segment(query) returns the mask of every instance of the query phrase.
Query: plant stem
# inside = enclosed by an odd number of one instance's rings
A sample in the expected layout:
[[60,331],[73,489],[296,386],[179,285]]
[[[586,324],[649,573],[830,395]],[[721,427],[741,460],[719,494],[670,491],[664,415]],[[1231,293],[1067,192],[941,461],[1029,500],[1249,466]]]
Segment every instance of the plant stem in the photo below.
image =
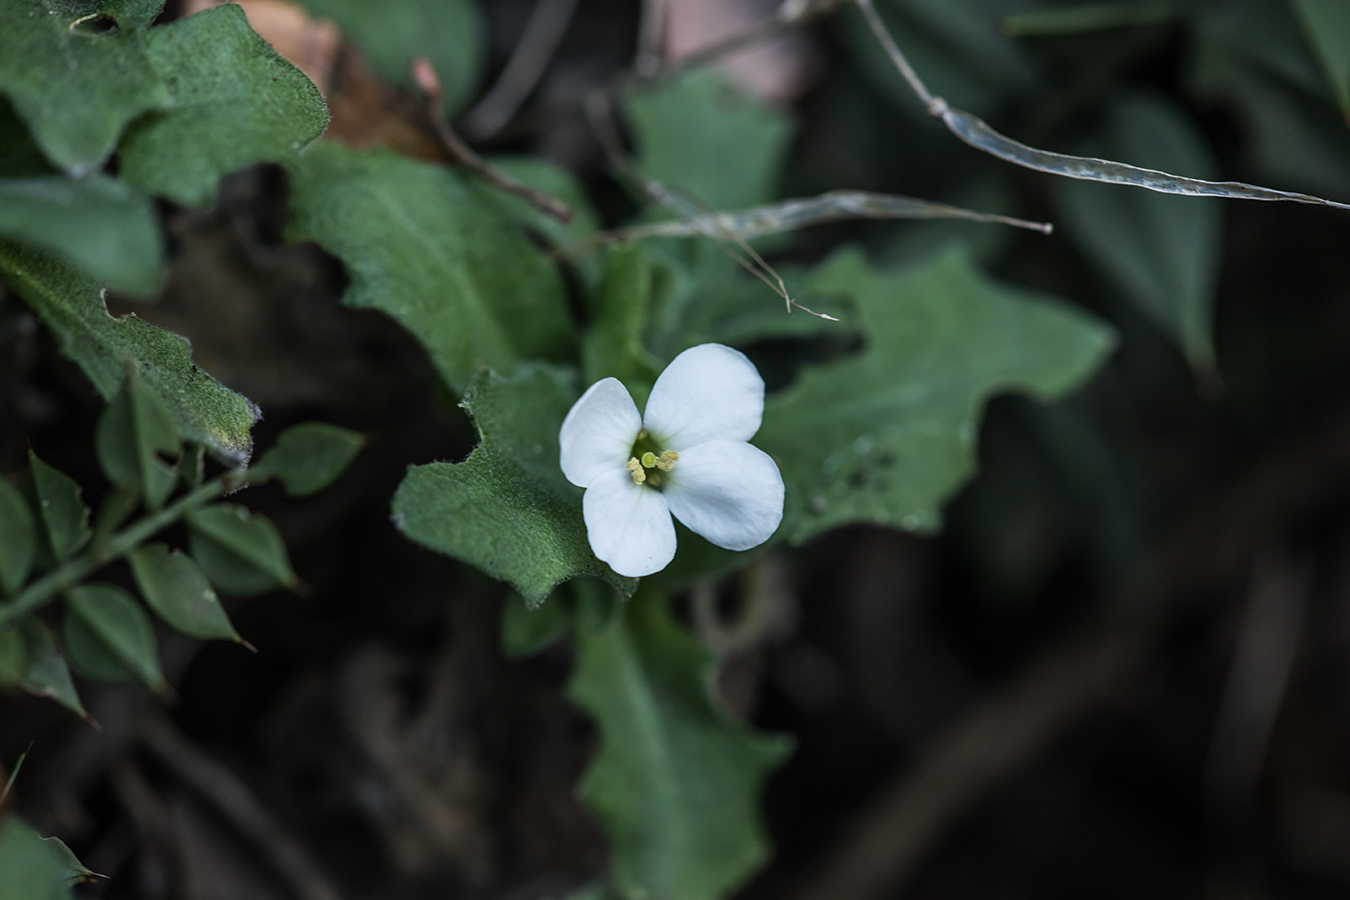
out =
[[246,477],[232,472],[221,476],[189,492],[167,507],[138,521],[90,547],[85,553],[65,563],[32,584],[11,602],[0,606],[0,626],[40,607],[54,596],[78,583],[94,571],[130,553],[155,533],[176,522],[187,513],[246,483]]

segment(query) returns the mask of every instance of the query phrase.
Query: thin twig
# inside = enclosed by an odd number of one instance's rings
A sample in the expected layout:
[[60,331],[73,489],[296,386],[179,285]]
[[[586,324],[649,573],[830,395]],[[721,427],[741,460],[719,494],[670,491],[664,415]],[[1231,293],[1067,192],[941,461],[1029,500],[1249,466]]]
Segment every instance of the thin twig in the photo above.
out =
[[931,115],[939,116],[935,104],[945,107],[945,102],[931,93],[923,83],[895,42],[876,10],[871,0],[854,0],[866,19],[872,31],[896,67]]
[[144,745],[152,751],[183,781],[211,803],[234,827],[266,856],[279,875],[285,878],[294,894],[302,900],[340,900],[340,895],[304,849],[268,812],[247,786],[227,768],[196,747],[160,717],[149,717],[140,724],[139,735]]
[[538,0],[524,31],[496,83],[462,121],[467,133],[476,140],[484,140],[497,134],[512,118],[543,75],[571,21],[578,0]]
[[656,74],[660,69],[663,58],[662,49],[667,24],[668,8],[668,0],[643,0],[641,21],[639,26],[638,45],[633,68],[639,77],[650,77]]
[[539,211],[566,225],[572,221],[574,213],[568,204],[546,193],[528,186],[486,162],[464,143],[450,126],[444,115],[442,100],[443,93],[440,81],[431,63],[425,57],[413,60],[411,70],[414,81],[427,97],[426,114],[445,150],[489,184],[520,197]]

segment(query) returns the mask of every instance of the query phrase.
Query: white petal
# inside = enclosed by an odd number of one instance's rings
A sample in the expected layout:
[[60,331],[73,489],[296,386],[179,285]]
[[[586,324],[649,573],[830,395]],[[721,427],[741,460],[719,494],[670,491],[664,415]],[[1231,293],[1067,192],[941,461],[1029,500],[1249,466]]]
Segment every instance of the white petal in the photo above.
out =
[[764,383],[753,363],[741,352],[720,344],[710,343],[691,348],[678,355],[656,380],[645,410],[644,424],[663,448],[679,451],[713,440],[748,441],[760,428],[764,405]]
[[624,465],[630,457],[632,446],[641,427],[641,418],[626,388],[617,379],[610,377],[594,383],[572,407],[562,424],[559,436],[560,446],[560,467],[571,483],[587,488],[600,473],[615,469],[627,475]]
[[673,559],[676,549],[676,535],[665,498],[661,492],[635,484],[628,470],[621,468],[602,473],[591,482],[583,497],[583,513],[591,547],[596,556],[610,565],[618,574],[630,577],[646,576],[665,568]]
[[784,486],[779,470],[771,457],[760,449],[741,441],[710,441],[682,451],[672,471],[666,475],[665,498],[671,511],[679,521],[714,544],[732,550],[745,550],[763,543],[774,533],[783,518]]

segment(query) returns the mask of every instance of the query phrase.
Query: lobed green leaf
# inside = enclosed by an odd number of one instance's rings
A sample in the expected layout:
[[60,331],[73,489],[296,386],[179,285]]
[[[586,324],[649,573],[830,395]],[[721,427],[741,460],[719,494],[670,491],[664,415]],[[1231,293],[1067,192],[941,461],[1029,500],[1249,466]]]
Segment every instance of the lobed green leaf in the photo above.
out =
[[998,391],[1020,391],[1048,400],[1076,387],[1096,369],[1116,341],[1110,328],[1046,296],[998,285],[984,278],[961,252],[953,249],[923,265],[893,272],[872,271],[859,252],[847,249],[822,266],[811,282],[812,293],[846,295],[856,304],[867,346],[861,354],[805,371],[796,384],[768,400],[762,429],[752,441],[775,457],[788,490],[781,534],[795,544],[830,528],[856,521],[927,531],[938,528],[939,506],[973,471],[976,426],[984,400]]
[[129,359],[133,362],[144,385],[158,396],[173,417],[176,431],[184,438],[207,445],[213,452],[232,465],[246,463],[252,448],[250,429],[260,414],[256,407],[241,395],[229,390],[192,363],[188,341],[130,315],[117,319],[108,314],[99,286],[50,254],[0,239],[0,277],[7,281],[42,319],[57,338],[63,351],[77,362],[102,396],[111,400],[121,388]]
[[623,896],[715,900],[731,893],[769,857],[769,846],[758,810],[759,793],[766,774],[782,762],[790,747],[788,740],[753,733],[718,710],[709,695],[711,657],[701,645],[673,622],[660,596],[643,591],[595,630],[577,629],[577,662],[567,695],[594,718],[602,736],[601,747],[582,783],[581,794],[605,825],[611,844],[613,882]]
[[461,404],[474,419],[482,440],[466,460],[456,464],[438,462],[411,468],[392,500],[394,524],[411,540],[471,564],[516,588],[532,606],[540,603],[557,584],[579,575],[596,575],[626,594],[632,591],[636,581],[618,576],[591,552],[582,515],[579,489],[566,482],[559,467],[558,434],[563,418],[578,395],[570,372],[542,365],[531,365],[508,377],[486,370],[473,380]]

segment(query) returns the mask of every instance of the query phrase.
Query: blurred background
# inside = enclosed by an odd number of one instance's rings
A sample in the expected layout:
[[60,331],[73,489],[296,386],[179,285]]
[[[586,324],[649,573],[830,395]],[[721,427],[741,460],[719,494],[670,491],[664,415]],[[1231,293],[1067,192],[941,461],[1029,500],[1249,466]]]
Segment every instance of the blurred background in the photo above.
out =
[[[1116,325],[1121,345],[1086,389],[1054,405],[994,397],[979,434],[980,474],[946,504],[946,528],[934,538],[852,526],[682,596],[679,612],[723,662],[718,688],[728,709],[763,729],[796,735],[796,751],[768,783],[763,806],[777,855],[739,895],[748,898],[1347,897],[1350,889],[1350,218],[1315,206],[1174,198],[1060,180],[1007,165],[960,144],[907,92],[854,8],[843,4],[716,62],[725,77],[790,114],[796,133],[776,194],[789,198],[845,188],[901,193],[1056,224],[1053,236],[976,223],[840,223],[809,229],[774,247],[774,264],[817,261],[845,240],[860,243],[880,265],[899,265],[959,242],[997,279],[1061,296]],[[20,812],[45,834],[58,833],[103,880],[79,887],[81,897],[210,899],[561,898],[605,871],[606,841],[573,789],[596,745],[592,726],[561,694],[572,663],[565,642],[526,659],[506,659],[499,645],[508,588],[408,542],[389,524],[388,501],[410,463],[464,457],[476,436],[411,336],[379,313],[342,307],[343,266],[314,246],[285,243],[287,180],[281,168],[262,167],[227,177],[212,211],[161,205],[172,259],[168,283],[154,304],[109,303],[191,338],[197,363],[262,406],[261,447],[291,423],[320,418],[369,434],[370,444],[338,484],[309,500],[287,500],[270,484],[245,497],[279,526],[306,590],[232,601],[231,619],[257,651],[163,635],[170,703],[137,688],[81,687],[98,732],[46,700],[0,696],[0,759],[8,766],[31,744],[17,795]],[[1247,181],[1350,201],[1349,64],[1350,44],[1295,0],[1133,0],[1092,4],[998,0],[876,0],[898,41],[933,90],[1025,143],[1206,177]],[[771,0],[492,0],[467,6],[481,26],[480,58],[456,126],[483,155],[541,154],[579,175],[608,226],[635,212],[581,111],[584,95],[634,70],[644,75],[761,23],[779,7]],[[331,138],[439,159],[414,97],[363,48],[347,3],[250,0],[251,23],[328,94]],[[102,401],[17,298],[0,296],[0,472],[17,471],[29,447],[83,484],[102,484],[90,438]],[[744,349],[763,364],[820,348],[779,340]],[[166,21],[211,4],[182,0],[164,10]]]

